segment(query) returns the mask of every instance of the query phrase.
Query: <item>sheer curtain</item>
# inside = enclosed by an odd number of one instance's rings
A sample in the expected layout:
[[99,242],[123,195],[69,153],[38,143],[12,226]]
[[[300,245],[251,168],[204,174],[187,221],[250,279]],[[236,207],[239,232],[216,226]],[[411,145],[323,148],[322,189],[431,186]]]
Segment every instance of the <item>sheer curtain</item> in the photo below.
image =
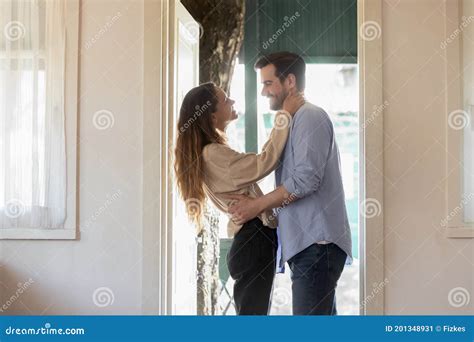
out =
[[0,229],[23,228],[61,228],[66,218],[66,169],[64,99],[65,49],[65,27],[64,0],[0,0],[0,7]]

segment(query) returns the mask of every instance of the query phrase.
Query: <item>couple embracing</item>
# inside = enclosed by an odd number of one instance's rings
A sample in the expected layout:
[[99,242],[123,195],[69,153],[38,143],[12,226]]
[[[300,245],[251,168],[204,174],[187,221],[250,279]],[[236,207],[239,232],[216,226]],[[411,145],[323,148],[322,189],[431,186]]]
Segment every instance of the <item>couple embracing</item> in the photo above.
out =
[[[293,307],[293,315],[337,315],[335,290],[345,264],[351,262],[351,235],[346,211],[338,148],[332,123],[327,113],[304,99],[306,65],[301,56],[288,52],[278,52],[261,57],[254,65],[260,73],[262,85],[261,95],[269,99],[271,109],[276,111],[274,126],[267,141],[259,153],[243,153],[233,150],[226,142],[225,131],[228,124],[237,118],[233,100],[212,83],[203,84],[190,90],[183,100],[178,123],[178,134],[175,153],[175,168],[178,186],[184,200],[195,199],[202,201],[207,197],[221,210],[229,215],[228,234],[234,239],[226,260],[230,274],[234,281],[234,297],[237,315],[268,315],[275,273],[287,263],[291,271]],[[264,195],[256,183],[275,170],[276,189]],[[185,131],[179,129],[193,117],[196,108],[201,108],[205,104],[209,104]],[[193,218],[198,224],[201,218],[199,213]]]

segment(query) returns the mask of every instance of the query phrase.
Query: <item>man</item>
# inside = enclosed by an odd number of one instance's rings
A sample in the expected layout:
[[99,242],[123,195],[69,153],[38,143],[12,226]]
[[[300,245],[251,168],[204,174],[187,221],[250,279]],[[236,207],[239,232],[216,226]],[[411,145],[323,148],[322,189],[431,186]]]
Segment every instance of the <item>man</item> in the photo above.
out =
[[[332,123],[327,113],[322,109],[310,103],[305,103],[296,113],[290,125],[290,135],[276,171],[276,190],[255,200],[239,194],[231,197],[238,202],[228,210],[234,222],[241,224],[256,216],[263,211],[274,207],[278,215],[278,233],[281,246],[280,267],[287,261],[291,270],[293,301],[293,315],[336,315],[335,290],[346,261],[350,263],[352,259],[350,228],[348,222],[340,166],[339,154]],[[262,95],[269,98],[271,110],[280,110],[286,95],[292,91],[305,91],[305,63],[301,57],[296,54],[287,52],[278,52],[260,58],[255,64],[255,69],[259,69],[263,86]]]

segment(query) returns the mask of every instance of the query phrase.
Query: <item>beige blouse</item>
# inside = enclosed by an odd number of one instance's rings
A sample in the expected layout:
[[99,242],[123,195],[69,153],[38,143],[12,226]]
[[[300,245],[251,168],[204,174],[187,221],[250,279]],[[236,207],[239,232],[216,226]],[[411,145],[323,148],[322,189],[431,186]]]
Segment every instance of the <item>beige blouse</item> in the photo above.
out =
[[[233,200],[228,199],[223,196],[230,194],[242,194],[254,198],[264,195],[256,182],[262,179],[274,170],[277,166],[280,156],[283,151],[288,137],[291,121],[291,117],[289,113],[285,111],[278,111],[275,117],[274,127],[271,132],[270,136],[259,154],[253,153],[240,153],[232,149],[227,145],[215,143],[210,144],[204,147],[203,151],[204,169],[205,176],[204,183],[204,189],[209,198],[217,208],[226,213]],[[266,226],[273,228],[277,227],[277,219],[272,215],[272,211],[268,210],[258,216]],[[229,237],[233,237],[240,229],[243,225],[237,225],[229,219],[227,230]]]

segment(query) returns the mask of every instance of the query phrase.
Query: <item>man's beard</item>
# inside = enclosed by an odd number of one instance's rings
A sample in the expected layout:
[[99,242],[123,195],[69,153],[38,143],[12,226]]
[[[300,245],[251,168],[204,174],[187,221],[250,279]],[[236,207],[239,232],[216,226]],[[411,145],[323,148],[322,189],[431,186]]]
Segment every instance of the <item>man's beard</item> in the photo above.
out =
[[[288,94],[288,92],[287,91],[283,91],[280,97],[277,97],[275,94],[274,96],[270,101],[270,109],[275,111],[278,110],[282,109],[284,101]],[[274,101],[271,100],[273,99]]]

